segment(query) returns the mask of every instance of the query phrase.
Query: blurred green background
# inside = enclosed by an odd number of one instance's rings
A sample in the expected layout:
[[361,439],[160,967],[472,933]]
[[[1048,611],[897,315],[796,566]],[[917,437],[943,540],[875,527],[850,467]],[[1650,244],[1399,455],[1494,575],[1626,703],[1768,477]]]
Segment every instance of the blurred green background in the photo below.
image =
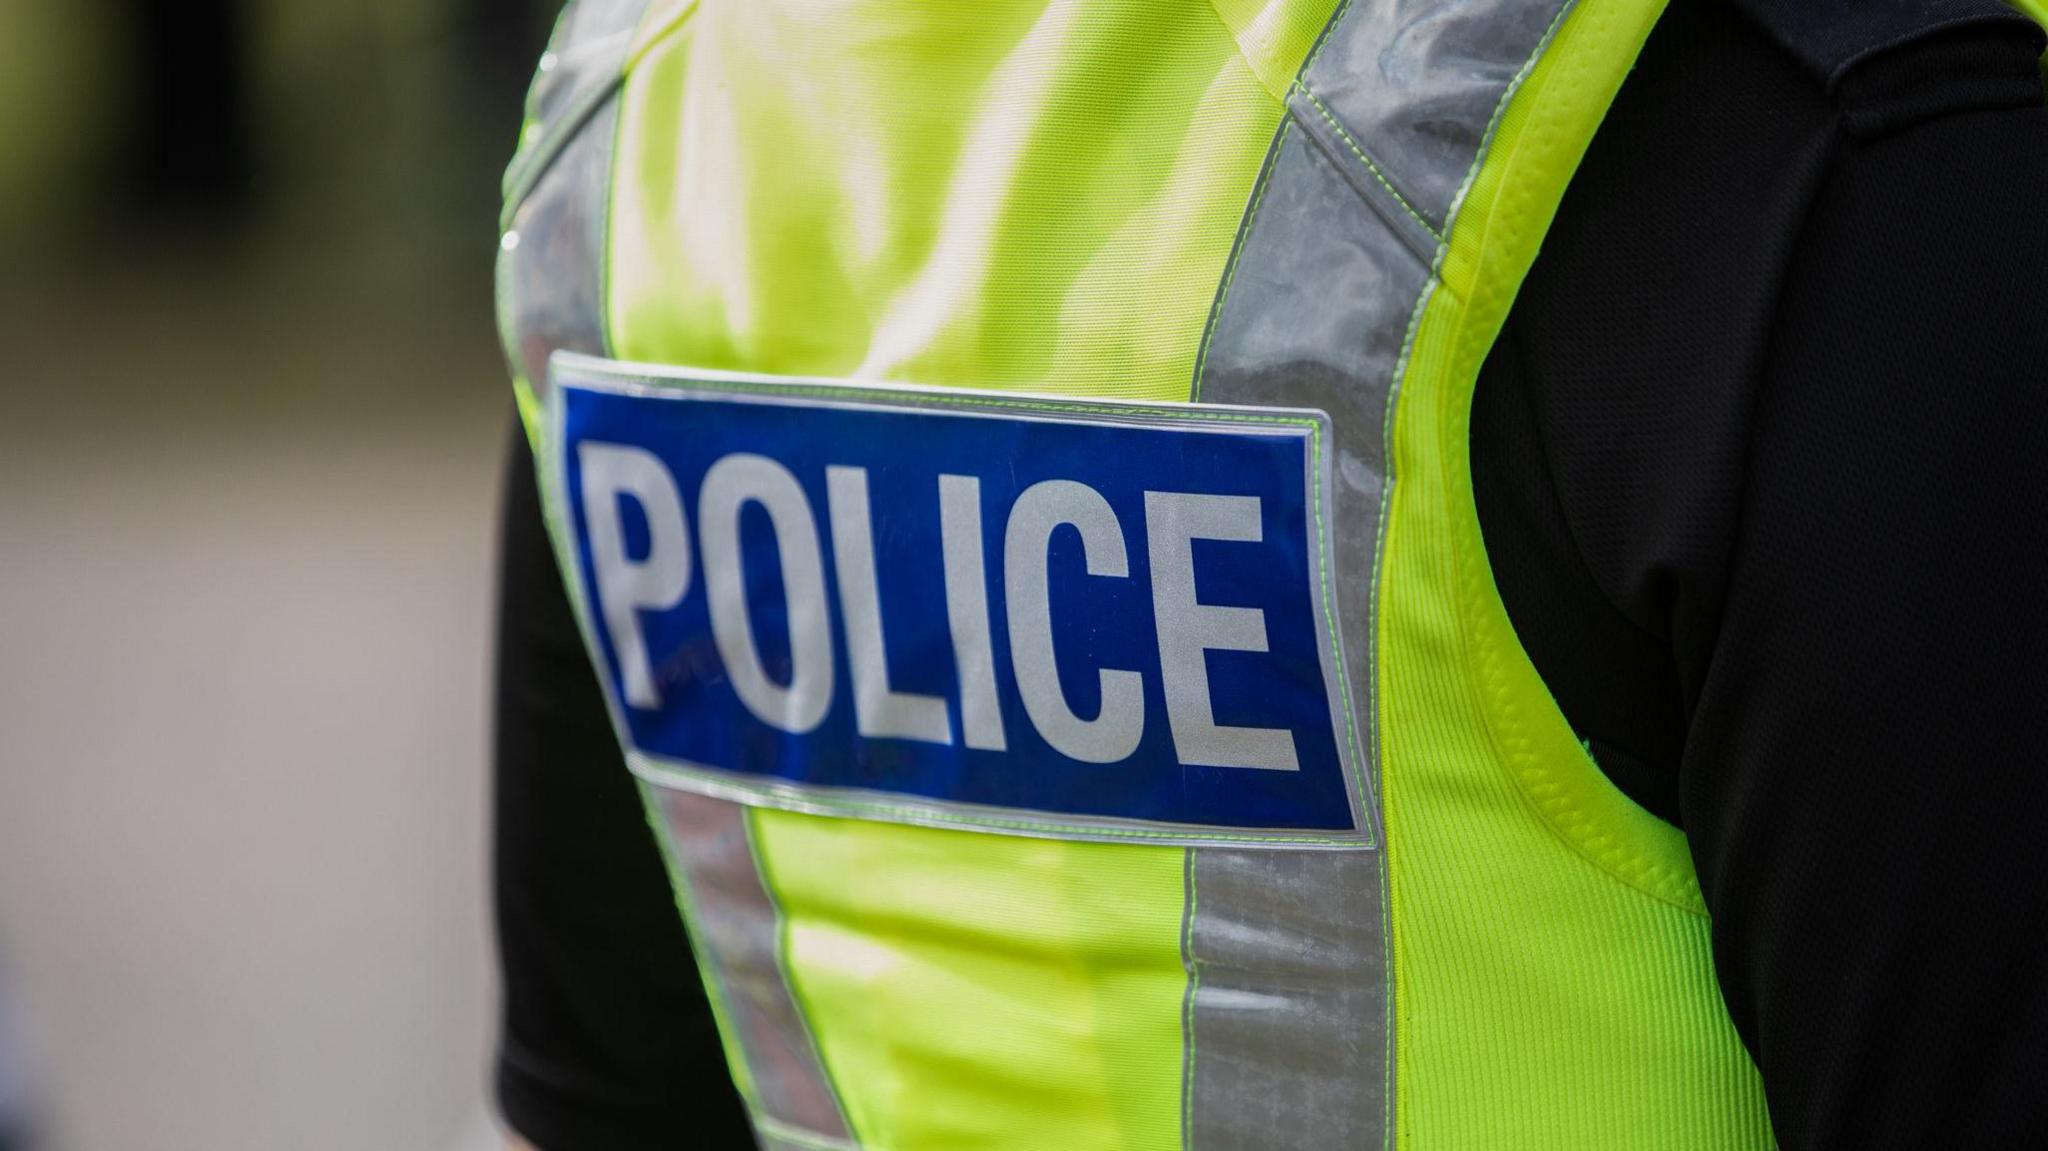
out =
[[0,979],[11,1005],[0,1041],[24,1053],[14,1076],[41,1151],[495,1147],[485,1092],[493,1015],[484,816],[493,510],[510,409],[490,317],[498,175],[516,136],[521,95],[555,5],[504,0],[0,0]]

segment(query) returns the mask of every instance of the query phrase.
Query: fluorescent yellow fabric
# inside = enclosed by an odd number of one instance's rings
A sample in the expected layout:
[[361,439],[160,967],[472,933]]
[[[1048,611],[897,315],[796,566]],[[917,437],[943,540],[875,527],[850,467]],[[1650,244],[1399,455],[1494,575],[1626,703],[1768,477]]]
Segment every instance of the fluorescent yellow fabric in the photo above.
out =
[[1284,100],[1295,81],[1296,75],[1318,39],[1330,14],[1327,6],[1294,3],[1289,0],[1213,0],[1216,14],[1230,30],[1262,84],[1276,97]]
[[1584,147],[1662,6],[1654,0],[1585,0],[1571,9],[1552,46],[1511,101],[1451,232],[1438,287],[1421,315],[1397,410],[1380,622],[1381,731],[1393,898],[1399,1143],[1414,1148],[1755,1148],[1771,1143],[1760,1083],[1728,1020],[1713,976],[1707,921],[1680,833],[1634,806],[1608,782],[1579,745],[1517,641],[1493,582],[1472,499],[1468,443],[1471,387]]
[[[1228,5],[1229,24],[1202,0],[963,4],[711,0],[660,5],[645,18],[624,88],[611,209],[607,309],[613,350],[619,358],[758,372],[1186,400],[1202,332],[1246,204],[1283,111],[1279,95],[1335,0]],[[1169,1148],[1180,1144],[1183,850],[999,837],[753,811],[755,849],[785,917],[784,962],[850,1124],[865,1147]]]
[[1174,1147],[1180,1142],[1181,1006],[1186,980],[1178,950],[1184,876],[1180,849],[1001,837],[754,809],[751,813],[764,873],[785,909],[785,959],[797,999],[817,1021],[820,1052],[836,1082],[850,1125],[870,1148],[1039,1147],[1070,1149]]
[[[628,79],[614,182],[609,308],[615,351],[622,357],[727,369],[1184,400],[1215,286],[1282,107],[1205,0],[949,3],[704,2],[642,49]],[[1268,62],[1328,16],[1329,0],[1288,4],[1245,24]]]

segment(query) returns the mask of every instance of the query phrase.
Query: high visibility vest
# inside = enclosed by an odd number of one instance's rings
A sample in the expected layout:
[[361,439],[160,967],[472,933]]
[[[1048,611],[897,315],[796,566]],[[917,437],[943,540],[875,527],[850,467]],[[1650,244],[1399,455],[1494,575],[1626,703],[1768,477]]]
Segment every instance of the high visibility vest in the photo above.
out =
[[1655,0],[1117,0],[936,4],[910,0],[579,0],[565,12],[536,82],[507,189],[499,279],[501,324],[566,579],[690,931],[734,1077],[766,1148],[1732,1148],[1770,1145],[1763,1094],[1714,981],[1707,916],[1682,834],[1629,802],[1588,758],[1520,646],[1496,591],[1474,508],[1466,436],[1473,383],[1576,165],[1661,8]]

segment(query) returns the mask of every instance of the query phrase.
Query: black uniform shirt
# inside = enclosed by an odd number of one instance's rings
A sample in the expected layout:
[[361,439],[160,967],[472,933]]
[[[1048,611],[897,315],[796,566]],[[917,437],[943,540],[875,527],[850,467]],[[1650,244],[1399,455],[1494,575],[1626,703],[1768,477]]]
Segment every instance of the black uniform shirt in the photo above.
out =
[[[1713,921],[1717,972],[1731,1016],[1761,1069],[1784,1148],[2033,1147],[2048,1135],[2048,871],[2048,247],[2048,126],[2034,29],[1968,0],[1885,6],[1674,0],[1595,140],[1482,375],[1473,405],[1473,469],[1482,525],[1509,616],[1565,714],[1619,788],[1688,834]],[[498,900],[508,1002],[498,1086],[509,1120],[544,1151],[747,1146],[746,1131],[657,853],[611,735],[541,530],[522,441],[507,499],[499,693]]]

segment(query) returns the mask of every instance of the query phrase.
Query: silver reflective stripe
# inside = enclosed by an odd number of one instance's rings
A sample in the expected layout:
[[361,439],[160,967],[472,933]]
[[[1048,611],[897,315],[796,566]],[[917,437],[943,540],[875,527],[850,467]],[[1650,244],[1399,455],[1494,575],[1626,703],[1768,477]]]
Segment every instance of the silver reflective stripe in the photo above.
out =
[[[1383,429],[1396,370],[1404,349],[1407,322],[1429,281],[1429,270],[1374,214],[1360,210],[1357,197],[1333,158],[1298,131],[1283,127],[1254,219],[1244,236],[1230,287],[1220,307],[1194,399],[1217,404],[1310,407],[1329,413],[1333,430],[1336,584],[1346,678],[1360,696],[1354,713],[1368,717],[1373,664],[1371,585],[1387,471]],[[1375,755],[1369,740],[1364,754],[1369,766]]]
[[757,1127],[756,1138],[760,1151],[853,1151],[857,1145],[834,1140],[827,1140],[785,1133],[776,1133]]
[[[506,207],[497,273],[499,321],[513,369],[537,398],[544,398],[550,357],[558,350],[603,355],[608,349],[604,302],[608,209],[622,75],[629,45],[649,0],[576,0],[563,13],[529,96],[527,133],[506,175]],[[690,915],[693,943],[752,1086],[751,1110],[763,1147],[814,1150],[855,1147],[780,961],[781,913],[761,881],[744,809],[727,801],[643,786]]]
[[504,180],[505,203],[497,273],[499,327],[513,371],[539,397],[546,387],[548,357],[557,349],[604,355],[607,345],[603,308],[606,230],[620,86],[628,48],[649,0],[574,0],[562,13],[527,98],[527,130]]
[[601,275],[605,266],[606,213],[618,103],[609,99],[562,150],[518,206],[501,240],[497,277],[499,325],[515,375],[525,380],[536,396],[545,395],[549,356],[558,349],[603,354],[606,342]]
[[618,88],[633,36],[649,0],[573,0],[561,14],[528,94],[524,117],[529,125],[504,179],[503,192],[507,207],[517,206],[559,148],[583,129],[585,120]]
[[[1233,253],[1198,361],[1192,399],[1209,403],[1318,408],[1329,414],[1335,433],[1337,591],[1343,654],[1360,715],[1374,717],[1367,748],[1368,810],[1379,816],[1375,641],[1382,516],[1389,488],[1388,428],[1414,322],[1435,283],[1435,269],[1459,206],[1503,107],[1567,7],[1566,0],[1368,0],[1341,6],[1298,78]],[[1283,854],[1201,846],[1189,850],[1183,948],[1190,979],[1186,1008],[1185,1144],[1191,1150],[1392,1145],[1394,1128],[1393,1020],[1384,852]]]
[[[742,806],[722,800],[651,786],[643,788],[660,814],[660,832],[690,911],[696,955],[723,1004],[721,1018],[753,1084],[751,1109],[766,1146],[852,1147],[843,1116],[779,961],[781,913],[761,881]],[[500,268],[501,305],[510,311],[503,330],[517,339],[513,355],[535,390],[546,386],[548,356],[557,349],[601,350],[605,337],[599,309],[604,205],[617,103],[613,98],[591,119],[538,183],[517,216],[519,244],[506,246]],[[561,511],[555,507],[556,531],[560,532]],[[769,1139],[770,1124],[783,1133]]]
[[1203,1151],[1377,1146],[1390,1128],[1392,1053],[1386,1041],[1390,1011],[1379,852],[1279,852],[1199,847],[1188,852],[1185,957],[1190,971],[1185,1048],[1186,1147]]
[[649,789],[657,799],[672,862],[682,871],[699,963],[707,967],[722,997],[724,1022],[744,1058],[753,1083],[755,1122],[790,1139],[826,1140],[851,1145],[847,1126],[802,1014],[790,993],[780,955],[781,912],[762,882],[742,805],[659,787]]
[[1497,108],[1566,6],[1565,0],[1367,0],[1347,5],[1295,93],[1311,105],[1307,115],[1294,108],[1297,118],[1331,127],[1318,109],[1325,110],[1364,156],[1354,158],[1362,168],[1368,158],[1387,185],[1439,234],[1446,230],[1457,199],[1487,137]]

